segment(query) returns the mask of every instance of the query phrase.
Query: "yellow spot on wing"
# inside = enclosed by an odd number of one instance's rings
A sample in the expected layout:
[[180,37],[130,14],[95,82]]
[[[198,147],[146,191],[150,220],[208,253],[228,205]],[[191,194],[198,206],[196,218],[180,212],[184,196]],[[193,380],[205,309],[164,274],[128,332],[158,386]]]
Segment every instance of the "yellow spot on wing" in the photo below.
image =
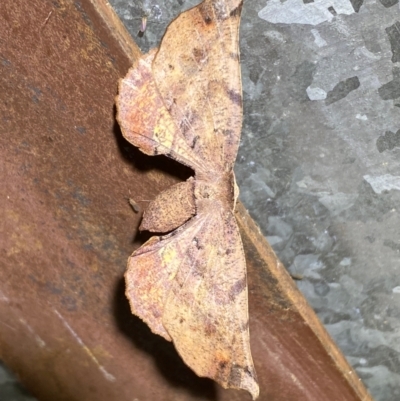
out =
[[171,263],[175,258],[179,257],[179,256],[174,248],[172,248],[166,247],[163,251],[161,257],[164,264],[167,265]]

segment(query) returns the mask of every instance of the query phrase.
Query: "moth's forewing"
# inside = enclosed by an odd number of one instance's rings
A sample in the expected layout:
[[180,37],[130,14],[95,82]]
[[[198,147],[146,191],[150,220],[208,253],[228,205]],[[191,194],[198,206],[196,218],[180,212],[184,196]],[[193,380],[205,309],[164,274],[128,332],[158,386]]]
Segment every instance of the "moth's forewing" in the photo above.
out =
[[241,240],[235,219],[231,211],[222,211],[195,217],[174,232],[163,237],[153,237],[133,254],[128,263],[128,269],[125,275],[127,286],[126,292],[133,312],[146,322],[153,332],[173,341],[183,360],[200,376],[212,378],[226,388],[244,389],[250,392],[254,399],[258,394],[258,386],[250,349],[249,336],[246,269]]
[[[238,41],[240,16],[242,0],[206,0],[198,6],[183,13],[168,26],[161,45],[153,63],[153,73],[157,88],[174,121],[178,124],[188,144],[202,160],[209,177],[231,169],[236,158],[240,138],[242,119],[242,96]],[[197,174],[202,175],[201,169]]]
[[185,248],[181,255],[181,264],[166,300],[162,321],[184,361],[200,376],[212,378],[226,388],[244,389],[250,392],[255,399],[258,395],[259,389],[250,349],[246,270],[246,266],[241,239],[235,218],[230,210],[221,209],[204,216],[200,215],[195,217],[201,221],[201,228],[194,237],[188,237],[184,231],[180,235],[181,247],[185,242]]
[[152,73],[152,64],[156,51],[154,50],[139,59],[129,71],[126,77],[119,82],[119,94],[116,99],[117,117],[123,136],[132,144],[136,146],[144,153],[148,155],[166,155],[194,169],[202,165],[199,159],[188,145],[175,122],[170,115],[157,89]]

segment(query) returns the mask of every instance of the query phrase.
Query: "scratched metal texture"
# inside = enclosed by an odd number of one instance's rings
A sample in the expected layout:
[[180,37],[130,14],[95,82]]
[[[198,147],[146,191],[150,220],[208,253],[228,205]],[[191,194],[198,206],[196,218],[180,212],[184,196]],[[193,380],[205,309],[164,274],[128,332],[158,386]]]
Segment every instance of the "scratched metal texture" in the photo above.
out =
[[[189,176],[190,171],[164,157],[147,157],[124,141],[115,122],[114,100],[118,79],[124,75],[138,51],[131,43],[105,2],[99,1],[41,1],[3,0],[0,10],[0,112],[1,126],[0,147],[1,173],[0,200],[0,357],[37,399],[42,401],[163,400],[244,400],[250,397],[242,392],[223,390],[210,380],[199,378],[183,363],[171,344],[150,333],[146,325],[130,313],[122,278],[128,256],[147,236],[136,233],[141,214],[133,212],[126,199],[133,198],[142,208],[161,190]],[[363,386],[329,337],[244,209],[240,204],[236,213],[243,238],[249,272],[250,322],[253,353],[261,387],[261,400],[315,401],[340,399],[346,401],[370,400]]]

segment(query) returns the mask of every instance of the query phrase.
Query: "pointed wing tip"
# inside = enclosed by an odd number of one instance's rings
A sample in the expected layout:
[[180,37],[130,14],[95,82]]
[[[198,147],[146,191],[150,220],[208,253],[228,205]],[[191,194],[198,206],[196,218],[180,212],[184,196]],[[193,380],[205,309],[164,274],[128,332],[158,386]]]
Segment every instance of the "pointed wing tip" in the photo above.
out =
[[[256,400],[259,396],[259,392],[260,392],[258,383],[256,378],[251,375],[246,374],[246,377],[244,377],[242,382],[238,385],[232,386],[232,388],[234,388],[244,390],[248,392],[251,396],[253,400]],[[229,382],[227,388],[231,387]]]
[[[220,384],[224,389],[228,389],[243,390],[248,392],[251,396],[253,400],[256,400],[259,396],[260,391],[254,366],[250,367],[241,367],[237,370],[236,370],[235,374],[228,378],[222,378],[217,375],[213,374],[209,375],[203,375],[203,377],[208,377]],[[231,370],[231,374],[234,372]],[[200,375],[196,372],[200,376]]]
[[258,382],[254,379],[252,378],[247,381],[247,382],[242,388],[247,391],[251,394],[253,400],[256,400],[259,396],[259,391],[260,393]]
[[224,388],[231,388],[235,389],[244,390],[251,394],[253,400],[256,400],[259,396],[259,392],[260,392],[256,374],[254,366],[249,366],[244,368],[240,368],[240,380],[235,374],[236,378],[232,380],[232,379],[225,383],[221,383]]
[[214,377],[210,378],[218,382],[223,388],[228,389],[243,390],[248,392],[251,396],[253,400],[256,400],[259,396],[260,391],[258,383],[254,378],[250,378],[248,379],[244,382],[239,385],[231,385],[231,383],[224,383],[217,381],[219,380]]

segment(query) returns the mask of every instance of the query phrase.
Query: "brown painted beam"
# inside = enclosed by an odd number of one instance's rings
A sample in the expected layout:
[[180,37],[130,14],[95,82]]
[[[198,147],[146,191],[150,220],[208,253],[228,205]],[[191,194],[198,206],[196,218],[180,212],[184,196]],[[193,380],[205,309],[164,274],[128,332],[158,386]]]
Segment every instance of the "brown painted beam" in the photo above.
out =
[[[114,99],[119,78],[124,76],[132,61],[140,53],[107,3],[102,0],[30,0],[3,0],[0,9],[0,200],[0,356],[35,396],[42,401],[179,400],[250,400],[245,392],[222,390],[210,380],[198,378],[184,365],[171,344],[152,334],[144,323],[130,314],[128,303],[124,296],[123,274],[128,256],[147,236],[136,233],[141,213],[133,212],[126,199],[132,197],[143,210],[148,200],[173,183],[190,175],[187,169],[163,157],[146,157],[124,140],[115,121]],[[249,272],[252,349],[261,386],[260,400],[313,401],[329,400],[358,401],[371,399],[308,305],[243,207],[238,204],[237,215],[243,238]]]

